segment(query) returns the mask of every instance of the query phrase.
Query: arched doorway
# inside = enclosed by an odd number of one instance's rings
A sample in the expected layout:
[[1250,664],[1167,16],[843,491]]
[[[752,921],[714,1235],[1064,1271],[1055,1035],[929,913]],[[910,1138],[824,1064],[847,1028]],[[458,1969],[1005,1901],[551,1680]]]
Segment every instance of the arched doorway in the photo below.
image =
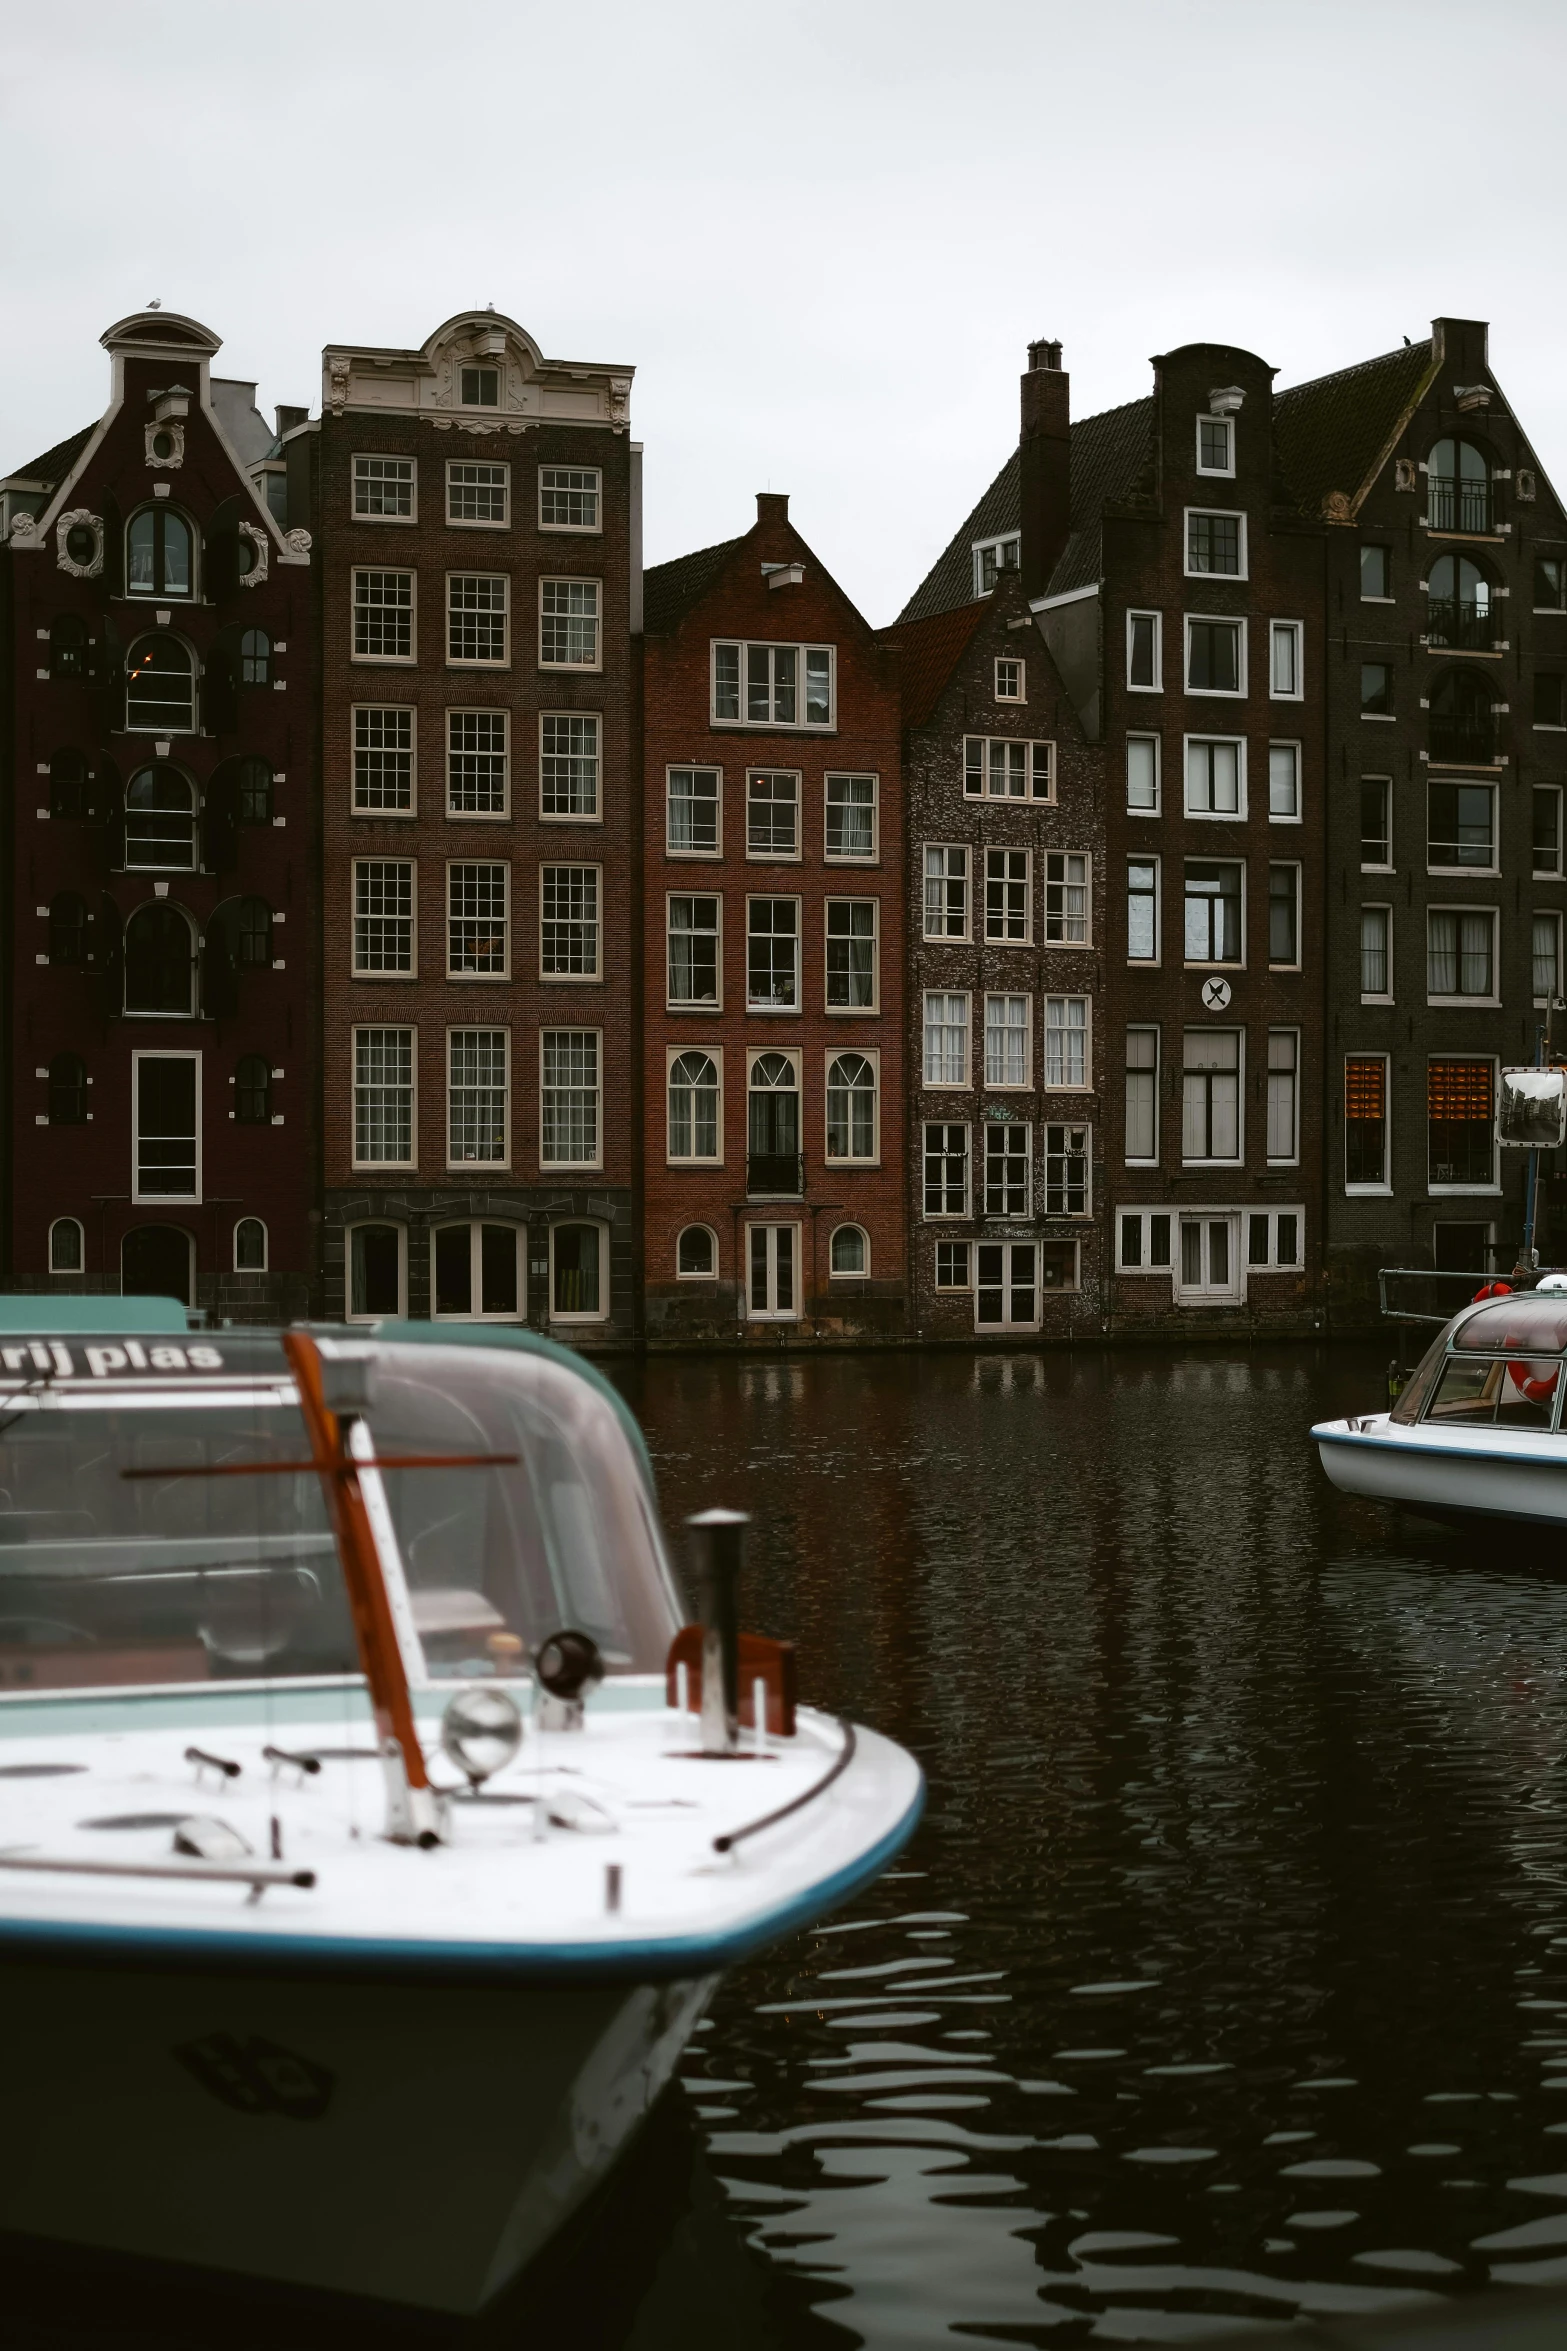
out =
[[121,1248],[122,1294],[129,1296],[168,1296],[187,1306],[193,1305],[193,1248],[189,1237],[181,1228],[161,1224],[138,1227],[125,1234]]

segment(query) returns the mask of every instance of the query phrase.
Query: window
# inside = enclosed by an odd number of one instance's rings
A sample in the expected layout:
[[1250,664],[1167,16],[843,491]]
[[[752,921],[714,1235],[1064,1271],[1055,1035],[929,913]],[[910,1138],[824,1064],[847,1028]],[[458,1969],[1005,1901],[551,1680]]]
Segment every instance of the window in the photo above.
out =
[[598,468],[556,466],[541,466],[539,474],[539,523],[544,529],[596,532],[600,529],[601,474]]
[[448,617],[448,664],[503,666],[509,662],[508,616],[508,581],[506,575],[449,574],[447,581]]
[[1301,817],[1300,780],[1300,747],[1297,743],[1275,742],[1269,745],[1269,822],[1299,821]]
[[161,596],[185,599],[193,595],[193,532],[182,514],[162,503],[144,508],[131,517],[127,530],[126,593],[130,596]]
[[942,1241],[937,1243],[935,1255],[935,1286],[938,1291],[968,1292],[972,1286],[970,1267],[970,1244],[966,1241]]
[[1461,439],[1443,438],[1432,447],[1427,469],[1428,514],[1425,519],[1432,530],[1484,534],[1491,531],[1490,467],[1484,452],[1472,443]]
[[1361,837],[1360,861],[1363,868],[1390,869],[1392,865],[1391,846],[1391,779],[1384,777],[1362,777],[1360,784]]
[[1270,697],[1277,699],[1303,699],[1303,628],[1300,622],[1274,620],[1270,625]]
[[968,851],[966,847],[927,844],[924,849],[924,938],[967,940],[969,930],[968,883]]
[[81,821],[89,815],[90,797],[87,764],[83,755],[73,749],[57,751],[50,762],[50,817],[57,821]]
[[194,870],[197,864],[195,789],[177,768],[161,763],[134,774],[127,788],[124,839],[124,862],[127,870]]
[[969,1206],[969,1128],[963,1124],[926,1123],[923,1132],[923,1212],[926,1217],[967,1216]]
[[966,736],[964,747],[964,789],[966,796],[999,799],[1050,799],[1053,795],[1054,769],[1054,743]]
[[1191,509],[1187,511],[1187,574],[1246,577],[1245,518],[1241,514]]
[[268,1261],[268,1238],[266,1225],[257,1218],[243,1218],[235,1224],[233,1238],[233,1261],[235,1271],[266,1272]]
[[1274,967],[1299,967],[1300,961],[1300,868],[1293,864],[1274,864],[1269,867],[1269,964]]
[[767,859],[797,859],[800,853],[799,810],[800,778],[797,772],[751,772],[747,778],[747,857]]
[[460,404],[467,406],[498,407],[500,400],[500,370],[496,367],[480,365],[469,365],[460,370]]
[[1490,651],[1498,636],[1496,603],[1491,582],[1486,572],[1468,557],[1442,555],[1432,564],[1427,585],[1428,597],[1426,643],[1432,647],[1451,646],[1473,651]]
[[1394,715],[1393,702],[1393,672],[1390,664],[1379,662],[1370,662],[1361,664],[1361,687],[1360,704],[1362,717],[1390,717]]
[[1433,868],[1466,868],[1479,871],[1495,870],[1497,864],[1495,787],[1483,784],[1462,784],[1434,779],[1428,785],[1428,864]]
[[879,1157],[877,1072],[875,1063],[865,1054],[848,1053],[835,1056],[828,1062],[826,1082],[826,1157],[829,1162],[873,1162]]
[[1428,912],[1428,995],[1429,999],[1495,1000],[1494,912],[1485,910],[1433,909]]
[[716,641],[713,647],[713,716],[715,720],[766,726],[831,726],[834,721],[834,660],[832,647]]
[[1026,701],[1025,680],[1025,662],[1017,657],[998,657],[995,662],[994,689],[996,699],[1017,702]]
[[1240,1035],[1234,1030],[1187,1030],[1184,1036],[1182,1157],[1186,1161],[1238,1162],[1241,1157],[1240,1082]]
[[1172,1216],[1167,1212],[1127,1212],[1117,1219],[1118,1270],[1168,1272],[1172,1269]]
[[1391,930],[1391,909],[1386,906],[1363,906],[1360,915],[1360,990],[1362,1001],[1392,1001]]
[[48,959],[51,966],[79,966],[86,961],[87,929],[87,911],[85,902],[78,893],[66,891],[57,893],[50,902],[48,918]]
[[1160,739],[1156,736],[1128,735],[1126,743],[1127,807],[1129,812],[1158,814],[1160,810]]
[[1535,1004],[1550,1007],[1561,995],[1561,914],[1554,911],[1536,911],[1532,917],[1532,993]]
[[703,1051],[688,1051],[670,1056],[667,1083],[667,1156],[671,1162],[718,1162],[721,1158],[720,1071],[716,1055]]
[[1060,945],[1085,945],[1089,943],[1089,859],[1087,853],[1047,852],[1045,884],[1045,942]]
[[414,710],[410,707],[386,706],[355,706],[353,713],[354,739],[353,806],[357,812],[412,812],[414,805]]
[[239,677],[242,684],[248,686],[265,686],[271,683],[272,659],[272,641],[264,630],[252,628],[241,631],[239,642]]
[[667,1001],[671,1007],[690,1006],[718,1007],[720,1000],[720,951],[722,899],[716,895],[677,895],[667,900]]
[[168,1198],[195,1200],[200,1198],[200,1057],[193,1055],[143,1051],[132,1055],[134,1079],[133,1198],[138,1201]]
[[1238,863],[1187,862],[1184,869],[1184,950],[1187,963],[1210,964],[1239,964],[1242,959],[1242,866]]
[[1018,569],[1020,561],[1020,537],[1015,534],[974,544],[975,597],[987,596],[992,592],[1001,572]]
[[985,937],[988,943],[1026,944],[1031,939],[1031,909],[1030,852],[1026,850],[991,849],[986,851],[985,882]]
[[1045,1000],[1045,1056],[1044,1085],[1051,1090],[1086,1088],[1090,1082],[1088,1062],[1088,998],[1073,996],[1047,996]]
[[453,709],[447,712],[447,813],[452,816],[505,816],[509,806],[509,774],[508,713],[500,710]]
[[869,1246],[868,1238],[863,1228],[857,1225],[843,1225],[834,1229],[829,1246],[829,1271],[832,1278],[868,1275],[870,1269]]
[[241,899],[234,928],[235,959],[238,969],[263,969],[271,963],[271,940],[272,912],[266,901],[251,894]]
[[240,1057],[234,1073],[234,1115],[237,1123],[263,1125],[270,1123],[271,1075],[267,1060],[261,1054],[247,1054]]
[[600,1042],[597,1030],[544,1030],[541,1034],[541,1164],[597,1166],[600,1156]]
[[1202,474],[1234,475],[1234,422],[1227,416],[1200,415],[1197,420],[1197,471]]
[[48,1066],[48,1117],[50,1125],[71,1125],[87,1123],[87,1074],[84,1061],[77,1054],[65,1053],[53,1057]]
[[608,1284],[606,1263],[607,1241],[604,1228],[596,1224],[574,1223],[553,1226],[550,1236],[551,1282],[551,1318],[558,1321],[581,1322],[607,1319]]
[[1387,1059],[1381,1055],[1348,1055],[1345,1062],[1345,1155],[1344,1180],[1347,1191],[1362,1188],[1385,1190],[1388,1184],[1387,1128]]
[[751,1055],[748,1076],[747,1135],[747,1191],[752,1196],[798,1195],[801,1185],[799,1068],[794,1054],[768,1052]]
[[750,1320],[791,1320],[797,1317],[797,1265],[799,1253],[799,1228],[794,1225],[753,1225],[748,1228],[748,1278],[747,1309]]
[[415,573],[401,570],[355,569],[353,573],[353,658],[360,660],[411,662],[414,656]]
[[600,722],[598,715],[544,714],[540,722],[540,764],[541,814],[547,818],[596,819],[599,808]]
[[49,1272],[57,1274],[77,1274],[84,1271],[84,1232],[80,1222],[71,1218],[61,1218],[52,1223],[49,1229]]
[[437,1227],[433,1235],[433,1313],[436,1318],[453,1317],[465,1319],[514,1318],[519,1314],[519,1253],[522,1236],[517,1226],[472,1221]]
[[1045,1190],[1044,1211],[1047,1216],[1086,1216],[1090,1214],[1090,1131],[1086,1125],[1048,1124],[1045,1129]]
[[966,1086],[968,1082],[968,1054],[970,999],[966,993],[927,992],[924,997],[924,1082],[926,1086]]
[[1442,1057],[1428,1061],[1428,1180],[1433,1187],[1494,1188],[1495,1163],[1494,1124],[1494,1070],[1492,1062]]
[[1562,856],[1561,789],[1556,787],[1535,787],[1532,796],[1532,871],[1536,877],[1559,877],[1562,872]]
[[189,1018],[194,1011],[195,943],[190,922],[183,911],[164,901],[140,906],[131,916],[124,931],[124,1007],[128,1014],[163,1014]]
[[1391,573],[1391,548],[1381,544],[1363,544],[1359,551],[1361,600],[1386,601],[1392,598]]
[[256,756],[249,756],[240,760],[231,771],[234,786],[236,819],[240,824],[266,826],[271,824],[273,813],[273,774],[268,761]]
[[987,1088],[1027,1088],[1031,1082],[1031,998],[1024,994],[986,995],[984,1002],[984,1082]]
[[1162,614],[1158,612],[1129,612],[1126,617],[1127,633],[1127,684],[1133,691],[1156,692],[1162,690]]
[[826,902],[826,1003],[829,1010],[875,1011],[878,1002],[877,901],[873,899],[839,899]]
[[1156,1164],[1158,1157],[1158,1110],[1159,1030],[1153,1027],[1129,1027],[1126,1032],[1125,1082],[1125,1158],[1128,1165]]
[[356,976],[415,973],[415,865],[410,861],[360,860],[354,862],[354,912],[353,970]]
[[1299,1033],[1291,1029],[1272,1029],[1268,1038],[1267,1112],[1267,1157],[1270,1163],[1295,1162],[1299,1157],[1298,1128],[1298,1079]]
[[1024,1219],[1031,1214],[1031,1128],[1022,1122],[987,1120],[983,1125],[983,1215]]
[[543,865],[540,876],[541,976],[597,979],[600,975],[600,868],[595,865]]
[[600,666],[599,637],[600,586],[597,580],[545,579],[540,581],[540,667],[597,670]]
[[800,960],[800,902],[793,898],[751,898],[747,904],[747,1003],[752,1009],[799,1010]]
[[828,775],[825,779],[825,854],[829,860],[873,860],[877,854],[877,818],[878,778],[874,775]]
[[667,818],[666,843],[669,853],[677,855],[718,855],[721,845],[720,822],[722,770],[688,767],[667,770]]
[[508,909],[510,866],[502,862],[453,862],[447,866],[447,977],[508,975]]
[[405,1306],[405,1235],[403,1227],[387,1224],[370,1224],[351,1227],[348,1236],[348,1312],[350,1320],[382,1316],[401,1317]]
[[1535,673],[1533,684],[1533,723],[1535,727],[1560,729],[1564,726],[1563,677],[1561,673],[1539,671]]
[[509,464],[467,461],[448,461],[446,468],[447,520],[449,524],[481,524],[504,527],[509,520]]
[[1302,1265],[1301,1240],[1303,1220],[1298,1210],[1251,1213],[1247,1219],[1247,1265],[1255,1270],[1291,1270]]
[[687,1226],[678,1236],[676,1254],[676,1279],[715,1279],[717,1274],[717,1241],[711,1229],[704,1226]]
[[360,453],[353,459],[353,513],[356,518],[414,519],[416,514],[416,461],[411,458]]
[[1186,686],[1189,692],[1237,695],[1244,693],[1246,684],[1244,624],[1240,621],[1189,617],[1186,622],[1187,654]]
[[126,729],[157,734],[192,733],[196,731],[195,669],[191,653],[179,640],[165,633],[138,638],[127,655]]
[[89,674],[90,641],[86,624],[78,615],[66,614],[55,620],[49,629],[50,651],[49,675],[53,681],[84,680]]
[[1560,611],[1567,608],[1567,558],[1560,555],[1542,555],[1535,558],[1533,576],[1533,609],[1537,611]]
[[1239,739],[1216,739],[1189,737],[1186,743],[1186,814],[1202,816],[1245,816],[1245,745]]
[[452,1167],[482,1164],[501,1166],[509,1163],[508,1122],[509,1096],[509,1033],[502,1028],[450,1029],[447,1034],[447,1161]]
[[414,1031],[410,1028],[358,1028],[354,1033],[355,1075],[355,1165],[412,1165],[414,1161],[413,1134],[414,1086]]
[[1037,1251],[1033,1243],[1003,1242],[981,1242],[976,1245],[975,1319],[977,1328],[1024,1329],[1038,1327]]

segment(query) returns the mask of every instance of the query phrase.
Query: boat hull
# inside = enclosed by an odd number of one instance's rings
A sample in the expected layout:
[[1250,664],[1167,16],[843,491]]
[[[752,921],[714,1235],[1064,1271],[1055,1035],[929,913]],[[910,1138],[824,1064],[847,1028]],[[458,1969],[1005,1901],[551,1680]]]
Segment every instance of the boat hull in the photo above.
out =
[[0,2231],[467,2315],[498,2295],[598,2186],[659,2097],[712,1993],[715,1976],[650,1985],[464,1985],[90,1967],[11,1960],[0,1966],[0,1988],[12,2025],[0,2093]]
[[1312,1431],[1326,1475],[1341,1491],[1399,1504],[1446,1522],[1509,1521],[1533,1526],[1567,1524],[1567,1440],[1543,1435],[1529,1451],[1516,1436],[1504,1443],[1462,1432],[1432,1438],[1428,1424],[1418,1424],[1406,1435],[1396,1425],[1379,1420],[1367,1426],[1344,1422],[1324,1424]]

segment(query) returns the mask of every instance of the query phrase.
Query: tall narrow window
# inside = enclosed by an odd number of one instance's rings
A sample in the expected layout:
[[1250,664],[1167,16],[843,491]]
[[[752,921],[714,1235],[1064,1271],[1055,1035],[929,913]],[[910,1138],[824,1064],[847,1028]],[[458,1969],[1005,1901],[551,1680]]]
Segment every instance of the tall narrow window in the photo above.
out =
[[196,798],[193,784],[177,769],[163,762],[134,774],[126,792],[124,840],[124,860],[127,870],[193,870],[196,865]]
[[1160,807],[1160,742],[1159,737],[1128,735],[1126,745],[1127,804],[1129,813],[1158,814]]
[[793,898],[752,898],[747,905],[747,1002],[753,1009],[798,1010],[800,1003],[800,902]]
[[447,793],[448,814],[456,816],[505,816],[509,810],[509,720],[506,711],[456,709],[448,712]]
[[747,776],[747,853],[751,858],[795,860],[800,852],[800,776],[795,772],[753,772]]
[[357,706],[353,712],[354,734],[353,808],[369,812],[411,812],[414,805],[414,710],[407,706]]
[[597,1166],[600,1155],[600,1049],[598,1032],[591,1030],[546,1030],[541,1033],[541,1164]]
[[721,899],[716,895],[675,895],[667,900],[667,996],[670,1006],[717,1006],[720,998],[720,971]]
[[1280,969],[1298,967],[1300,960],[1300,868],[1293,864],[1275,864],[1269,868],[1269,964]]
[[415,969],[414,864],[399,860],[359,860],[354,863],[354,909],[353,969],[356,975],[412,974]]
[[197,1199],[200,1193],[199,1113],[200,1105],[199,1056],[162,1053],[140,1053],[133,1056],[135,1076],[134,1197],[138,1200],[166,1198]]
[[1236,1162],[1240,1157],[1239,1035],[1237,1031],[1187,1030],[1184,1041],[1182,1154],[1185,1161]]
[[1385,601],[1391,599],[1391,548],[1380,544],[1363,544],[1359,551],[1361,600]]
[[1242,867],[1237,863],[1211,863],[1188,860],[1185,867],[1184,894],[1185,959],[1190,963],[1239,964],[1242,952]]
[[268,762],[256,755],[240,759],[233,771],[235,790],[235,810],[237,821],[245,825],[266,826],[273,821],[273,772]]
[[266,631],[258,629],[242,630],[239,642],[239,683],[250,686],[266,686],[272,682],[272,642]]
[[1360,780],[1360,860],[1362,867],[1382,869],[1391,867],[1391,778],[1367,776]]
[[987,1216],[1022,1218],[1030,1216],[1031,1129],[1027,1124],[986,1120],[983,1126],[984,1156],[983,1213]]
[[57,1274],[78,1274],[84,1270],[84,1234],[81,1222],[70,1218],[60,1218],[51,1225],[49,1235],[49,1272]]
[[923,1130],[923,1212],[926,1217],[966,1216],[969,1204],[969,1129],[962,1124],[926,1123]]
[[1433,1185],[1491,1188],[1495,1172],[1494,1111],[1494,1070],[1491,1061],[1442,1057],[1428,1062],[1428,1179]]
[[1159,954],[1158,921],[1158,886],[1159,866],[1157,860],[1133,859],[1127,863],[1127,889],[1128,961],[1157,961]]
[[600,719],[597,715],[545,714],[541,719],[540,752],[541,812],[547,818],[595,818],[599,811]]
[[970,1000],[966,993],[928,992],[924,998],[924,1083],[928,1086],[965,1086],[968,1082],[968,1052]]
[[1298,1160],[1298,1073],[1299,1037],[1294,1029],[1275,1029],[1269,1031],[1267,1095],[1267,1156],[1270,1162],[1292,1162]]
[[448,865],[448,976],[505,976],[508,970],[508,907],[510,868],[506,863],[461,863]]
[[667,821],[666,844],[670,853],[678,855],[716,855],[720,846],[719,810],[722,772],[716,768],[670,768],[667,777]]
[[1269,821],[1282,822],[1299,820],[1301,814],[1300,777],[1300,746],[1292,742],[1276,742],[1269,745]]
[[828,1064],[826,1090],[826,1158],[830,1161],[872,1162],[878,1156],[876,1065],[862,1053],[837,1054]]
[[1559,877],[1562,872],[1562,793],[1560,787],[1535,787],[1532,796],[1532,871],[1536,877]]
[[1289,621],[1273,621],[1270,625],[1270,694],[1273,698],[1300,699],[1303,693],[1302,623]]
[[414,658],[414,572],[402,570],[356,569],[353,573],[353,652],[355,659],[408,662]]
[[502,666],[509,661],[508,618],[508,580],[506,575],[448,575],[448,661],[452,664]]
[[924,936],[928,939],[966,939],[968,935],[969,853],[967,847],[927,844],[924,850]]
[[1162,687],[1161,658],[1161,615],[1156,612],[1129,612],[1127,616],[1127,683],[1133,690],[1156,691]]
[[410,1028],[361,1028],[355,1031],[355,1164],[413,1164],[413,1046],[415,1032]]
[[1031,937],[1030,851],[1023,849],[991,849],[986,851],[985,890],[985,937],[992,943],[1025,944]]
[[598,979],[600,970],[600,869],[596,866],[544,865],[540,875],[541,976]]
[[986,1087],[1025,1088],[1030,1084],[1030,997],[1020,994],[986,995],[984,1045]]
[[1345,1156],[1344,1179],[1346,1187],[1385,1186],[1387,1179],[1386,1059],[1379,1055],[1349,1055],[1345,1062]]
[[87,1123],[87,1074],[85,1064],[79,1054],[65,1053],[54,1056],[48,1065],[48,1117],[50,1125],[72,1125]]
[[1047,944],[1086,945],[1089,939],[1089,859],[1086,853],[1046,852],[1045,933]]
[[540,666],[551,668],[597,669],[600,665],[599,638],[600,585],[596,580],[548,579],[540,581]]
[[56,893],[49,906],[48,931],[49,942],[48,959],[51,966],[79,966],[85,962],[87,943],[87,909],[84,899],[76,892],[65,891]]
[[126,672],[126,730],[157,734],[188,734],[196,731],[196,695],[194,662],[188,647],[170,634],[160,633],[139,637],[128,650]]
[[265,1057],[257,1054],[248,1054],[240,1056],[234,1075],[234,1114],[236,1123],[262,1125],[270,1123],[271,1108],[270,1069]]
[[690,1050],[673,1057],[669,1066],[667,1151],[670,1161],[716,1161],[720,1154],[719,1073],[713,1054]]
[[1125,1157],[1128,1164],[1154,1164],[1158,1157],[1158,1029],[1151,1027],[1128,1027],[1126,1034],[1125,1090]]
[[1087,1053],[1088,1037],[1088,999],[1084,997],[1047,997],[1045,1001],[1045,1086],[1050,1089],[1087,1087],[1089,1080]]
[[1239,740],[1188,738],[1186,754],[1186,805],[1188,815],[1243,815],[1244,747]]
[[1536,1004],[1551,1006],[1561,996],[1561,914],[1553,911],[1537,912],[1532,916],[1532,993]]
[[1090,1131],[1087,1126],[1049,1123],[1045,1129],[1045,1186],[1044,1213],[1050,1216],[1087,1216],[1090,1212]]
[[163,503],[144,508],[132,517],[127,529],[126,593],[130,596],[189,598],[193,592],[193,535],[188,521],[169,506]]
[[748,1081],[747,1139],[748,1149],[747,1191],[752,1196],[797,1196],[801,1183],[799,1071],[795,1055],[771,1052],[752,1055]]
[[1490,910],[1466,911],[1436,908],[1428,912],[1428,995],[1432,998],[1491,999],[1494,994],[1494,915]]
[[1360,991],[1363,1000],[1391,1000],[1391,909],[1385,906],[1364,906],[1360,914]]
[[828,775],[825,780],[825,855],[832,860],[872,860],[877,854],[877,777],[873,775],[844,775]]
[[455,1166],[473,1164],[504,1165],[508,1160],[508,1033],[502,1029],[455,1029],[448,1032],[448,1164]]
[[826,901],[826,1003],[833,1010],[874,1010],[877,1002],[877,902],[873,899],[843,899]]

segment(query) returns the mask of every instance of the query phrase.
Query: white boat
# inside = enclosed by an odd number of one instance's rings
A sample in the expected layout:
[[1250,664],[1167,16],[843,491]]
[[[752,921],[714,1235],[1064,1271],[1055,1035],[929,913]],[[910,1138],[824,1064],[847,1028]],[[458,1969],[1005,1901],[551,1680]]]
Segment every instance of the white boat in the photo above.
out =
[[661,2092],[723,1969],[818,1916],[876,1874],[912,1830],[923,1798],[919,1767],[890,1740],[792,1704],[788,1656],[774,1643],[735,1642],[718,1575],[706,1633],[684,1631],[640,1436],[610,1387],[576,1358],[526,1334],[392,1326],[373,1334],[191,1333],[161,1301],[6,1301],[0,1376],[0,1970],[8,2029],[0,2075],[0,2231],[453,2312],[476,2312],[503,2290],[601,2180]]
[[1567,1345],[1567,1293],[1545,1289],[1485,1299],[1467,1306],[1443,1327],[1389,1411],[1322,1423],[1311,1430],[1326,1473],[1344,1491],[1407,1506],[1427,1516],[1462,1522],[1501,1518],[1529,1524],[1567,1522],[1567,1430],[1562,1421]]

